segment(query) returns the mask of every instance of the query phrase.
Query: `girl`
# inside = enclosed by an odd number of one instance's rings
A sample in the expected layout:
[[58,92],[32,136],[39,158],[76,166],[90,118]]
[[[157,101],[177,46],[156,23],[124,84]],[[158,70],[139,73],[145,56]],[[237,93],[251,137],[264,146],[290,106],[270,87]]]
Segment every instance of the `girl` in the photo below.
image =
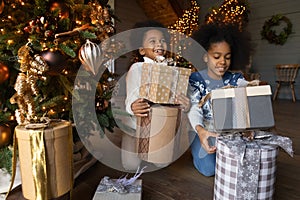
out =
[[203,59],[206,64],[206,69],[192,73],[189,81],[190,85],[190,89],[189,93],[192,105],[188,116],[193,129],[197,135],[194,139],[191,145],[191,149],[194,165],[199,172],[206,176],[213,176],[215,172],[216,147],[214,145],[215,138],[217,135],[213,129],[213,119],[210,100],[205,102],[202,107],[198,106],[199,101],[213,89],[220,88],[229,85],[236,86],[238,79],[244,79],[241,73],[235,73],[227,71],[230,69],[241,69],[249,63],[251,50],[250,43],[250,38],[248,33],[239,31],[237,27],[229,25],[207,24],[209,25],[203,25],[198,31],[194,33],[193,38],[202,45],[203,48],[207,51],[203,57]]

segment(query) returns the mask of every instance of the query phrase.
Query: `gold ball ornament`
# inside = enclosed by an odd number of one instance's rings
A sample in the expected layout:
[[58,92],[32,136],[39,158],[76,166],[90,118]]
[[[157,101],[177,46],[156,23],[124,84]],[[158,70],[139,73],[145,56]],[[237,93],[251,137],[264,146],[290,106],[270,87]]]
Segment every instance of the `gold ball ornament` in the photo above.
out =
[[1,84],[6,81],[9,77],[9,70],[7,66],[1,63],[0,64],[0,84]]
[[1,148],[8,145],[10,143],[12,135],[11,137],[11,130],[9,126],[5,124],[1,124],[3,125],[0,125],[0,148]]
[[87,40],[85,44],[81,46],[80,50],[79,51],[79,58],[85,70],[92,72],[94,75],[98,74],[100,68],[102,64],[102,51],[99,45],[98,45],[94,43],[89,40]]
[[0,0],[0,13],[1,15],[4,9],[5,3],[4,5],[4,0]]

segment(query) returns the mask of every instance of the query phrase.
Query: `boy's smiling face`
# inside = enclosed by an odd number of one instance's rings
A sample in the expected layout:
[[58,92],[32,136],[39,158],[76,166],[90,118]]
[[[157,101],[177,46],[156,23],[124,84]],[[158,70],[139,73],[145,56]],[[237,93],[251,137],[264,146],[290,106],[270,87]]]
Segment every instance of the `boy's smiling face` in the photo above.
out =
[[162,32],[158,30],[153,29],[146,32],[145,32],[143,40],[143,44],[139,51],[140,54],[154,60],[156,57],[157,56],[165,56],[167,49],[167,44],[164,36]]

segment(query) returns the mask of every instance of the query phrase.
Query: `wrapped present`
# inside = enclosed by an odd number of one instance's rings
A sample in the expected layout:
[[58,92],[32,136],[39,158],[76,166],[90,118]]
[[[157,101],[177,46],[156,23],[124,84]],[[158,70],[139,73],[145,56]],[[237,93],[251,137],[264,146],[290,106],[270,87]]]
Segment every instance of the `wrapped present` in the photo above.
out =
[[216,144],[217,149],[216,162],[216,170],[214,186],[214,200],[273,200],[276,166],[276,159],[278,152],[278,148],[281,147],[293,157],[292,142],[289,138],[275,135],[264,132],[260,132],[261,134],[253,140],[247,140],[239,136],[225,137],[218,137]]
[[272,107],[271,96],[271,89],[269,85],[265,85],[263,86],[259,86],[243,87],[220,89],[212,90],[211,95],[213,115],[214,117],[214,127],[216,131],[240,130],[244,130],[248,129],[252,130],[255,129],[262,130],[266,128],[274,127],[274,119]]
[[55,121],[44,127],[40,128],[33,127],[29,128],[20,125],[15,128],[16,137],[18,144],[22,185],[22,191],[25,198],[30,199],[49,199],[58,197],[70,191],[73,186],[73,162],[72,158],[73,150],[73,143],[71,123],[66,121]]
[[146,117],[137,117],[137,145],[138,153],[140,158],[146,161],[156,163],[167,163],[171,162],[173,158],[174,148],[174,139],[177,132],[179,126],[180,116],[180,112],[179,108],[175,106],[170,106],[154,105],[151,106],[149,115]]
[[189,77],[191,73],[191,69],[186,68],[169,66],[164,63],[143,63],[142,69],[141,86],[139,92],[140,97],[148,100],[154,103],[169,104],[174,104],[175,96],[177,94],[182,94],[186,95],[188,86]]
[[124,178],[116,179],[111,179],[110,177],[106,176],[102,178],[96,190],[93,200],[141,200],[142,198],[142,180],[138,179],[144,171],[145,167],[140,170],[138,169],[136,173],[132,178],[128,178],[125,176]]

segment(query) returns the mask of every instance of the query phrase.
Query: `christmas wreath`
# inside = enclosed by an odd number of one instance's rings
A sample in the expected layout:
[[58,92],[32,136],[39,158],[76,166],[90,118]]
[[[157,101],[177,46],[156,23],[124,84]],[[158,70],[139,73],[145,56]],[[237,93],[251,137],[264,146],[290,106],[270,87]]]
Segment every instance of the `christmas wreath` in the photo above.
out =
[[[269,41],[269,43],[272,43],[282,45],[285,43],[288,37],[292,32],[292,26],[293,26],[290,20],[286,17],[282,15],[278,14],[272,16],[271,19],[268,20],[264,23],[263,28],[261,32],[262,39],[265,39]],[[282,31],[278,34],[277,34],[275,30],[272,29],[273,27],[278,26],[282,23],[280,22],[282,22],[286,23],[286,27],[284,27]]]

